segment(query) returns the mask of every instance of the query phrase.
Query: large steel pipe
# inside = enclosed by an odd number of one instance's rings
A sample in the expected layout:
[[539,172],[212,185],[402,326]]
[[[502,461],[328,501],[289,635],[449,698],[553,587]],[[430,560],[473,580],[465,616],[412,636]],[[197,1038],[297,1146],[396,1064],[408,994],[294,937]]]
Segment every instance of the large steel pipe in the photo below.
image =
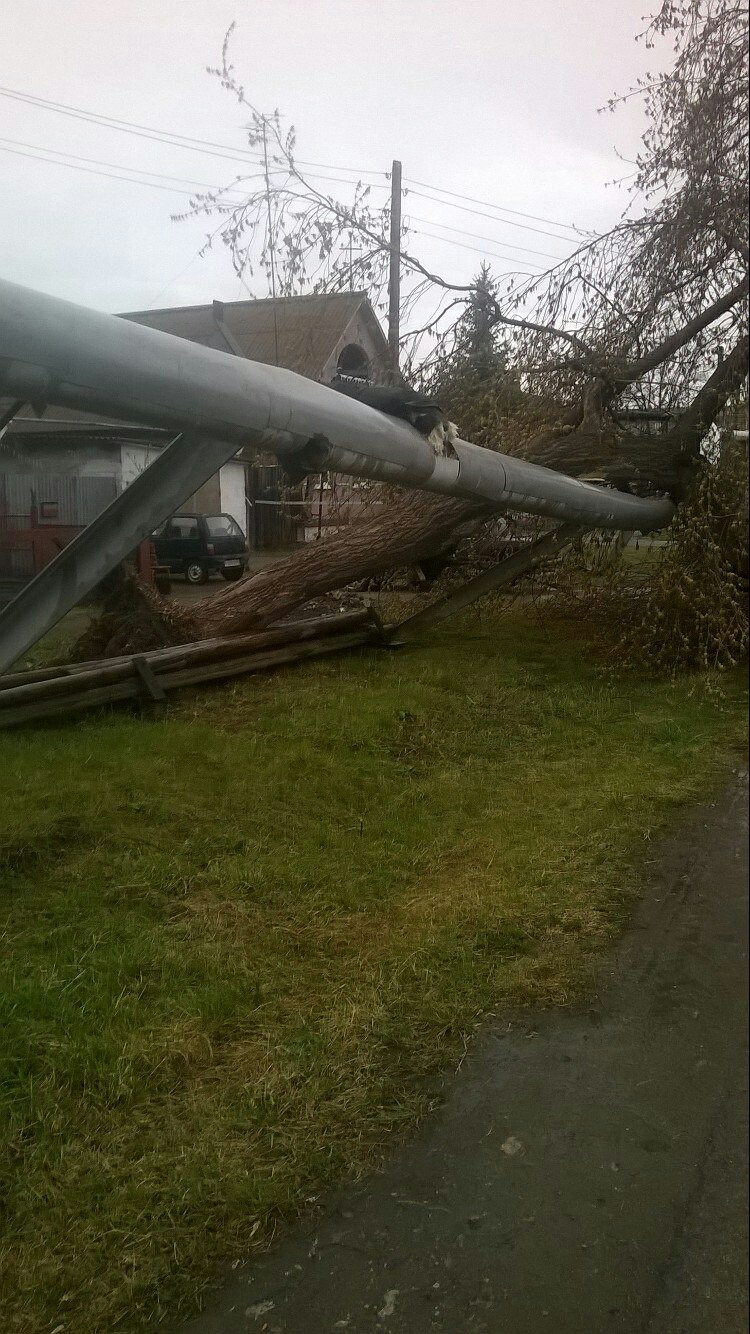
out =
[[498,510],[516,510],[597,527],[646,531],[666,526],[675,510],[668,499],[643,499],[577,481],[550,470],[459,440],[455,458],[438,458],[423,437],[409,425],[296,374],[210,349],[116,316],[103,314],[0,280],[0,394],[41,407],[60,406],[174,430],[181,436],[0,614],[0,672],[8,668],[191,493],[242,446],[272,451],[282,460],[312,471],[329,470],[487,502]]

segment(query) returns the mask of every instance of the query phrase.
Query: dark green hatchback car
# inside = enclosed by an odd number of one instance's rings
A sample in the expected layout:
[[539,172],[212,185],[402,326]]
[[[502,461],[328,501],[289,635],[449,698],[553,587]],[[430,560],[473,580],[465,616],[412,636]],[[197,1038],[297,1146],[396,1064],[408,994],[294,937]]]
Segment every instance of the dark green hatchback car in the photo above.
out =
[[228,582],[242,578],[248,561],[248,547],[243,532],[234,518],[226,514],[205,515],[192,513],[173,515],[152,534],[157,564],[168,568],[171,574],[182,574],[192,584],[204,584],[213,572],[220,573]]

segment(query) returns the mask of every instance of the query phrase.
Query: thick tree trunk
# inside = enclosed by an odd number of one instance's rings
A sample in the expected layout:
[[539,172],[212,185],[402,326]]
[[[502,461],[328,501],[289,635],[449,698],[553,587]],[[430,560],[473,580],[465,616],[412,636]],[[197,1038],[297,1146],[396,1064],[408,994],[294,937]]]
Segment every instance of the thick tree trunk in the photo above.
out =
[[[198,604],[194,609],[204,633],[212,636],[239,633],[270,624],[315,597],[395,567],[410,565],[452,549],[465,531],[489,517],[491,509],[476,502],[413,492],[396,496],[391,504],[374,518],[313,543],[289,557]],[[573,476],[596,472],[614,481],[646,478],[662,490],[672,490],[679,476],[673,450],[662,440],[596,431],[587,427],[540,435],[525,448],[524,455],[531,460]]]
[[379,512],[373,519],[312,543],[305,548],[199,604],[194,610],[206,635],[226,635],[266,626],[313,598],[397,566],[408,565],[437,554],[489,514],[488,508],[476,502],[412,492],[395,497],[384,513]]

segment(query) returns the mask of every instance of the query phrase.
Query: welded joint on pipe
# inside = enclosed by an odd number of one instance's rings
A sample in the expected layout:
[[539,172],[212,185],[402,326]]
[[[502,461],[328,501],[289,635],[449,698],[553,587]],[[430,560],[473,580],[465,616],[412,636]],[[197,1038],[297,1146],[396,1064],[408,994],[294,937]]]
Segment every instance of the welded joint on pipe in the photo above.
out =
[[455,495],[455,489],[460,483],[461,465],[458,458],[435,456],[434,465],[431,475],[424,484],[430,491],[444,492]]

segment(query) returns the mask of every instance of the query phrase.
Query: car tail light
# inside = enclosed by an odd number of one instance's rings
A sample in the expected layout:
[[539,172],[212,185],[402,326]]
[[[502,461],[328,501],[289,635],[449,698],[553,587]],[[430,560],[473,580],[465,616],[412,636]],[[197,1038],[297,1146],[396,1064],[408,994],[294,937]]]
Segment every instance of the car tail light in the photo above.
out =
[[207,552],[210,556],[215,554],[215,548],[213,544],[207,544]]

